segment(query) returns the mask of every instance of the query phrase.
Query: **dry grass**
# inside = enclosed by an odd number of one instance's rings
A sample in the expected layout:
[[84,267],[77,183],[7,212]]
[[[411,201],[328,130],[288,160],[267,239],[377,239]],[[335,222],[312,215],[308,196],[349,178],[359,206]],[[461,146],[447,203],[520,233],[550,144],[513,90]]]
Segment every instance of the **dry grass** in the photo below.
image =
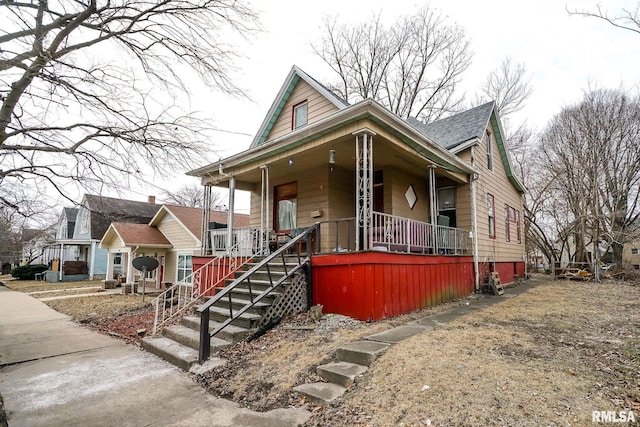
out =
[[364,425],[377,426],[400,425],[426,425],[428,420],[434,425],[591,425],[592,410],[633,410],[640,414],[640,287],[618,282],[599,284],[561,281],[543,284],[516,298],[506,300],[480,312],[462,317],[439,330],[414,337],[391,348],[344,398],[340,409],[321,414],[318,426],[329,419],[332,425]]
[[9,276],[2,276],[0,279],[4,284],[6,286],[16,291],[28,293],[31,292],[55,290],[81,288],[103,286],[101,281],[60,282],[31,281],[27,280],[23,281],[14,280]]
[[124,314],[151,306],[151,298],[147,296],[143,304],[142,297],[138,295],[125,295],[111,294],[109,295],[100,296],[78,297],[48,301],[45,304],[58,311],[67,315],[71,316],[74,321],[83,322],[89,322],[94,324],[110,321]]

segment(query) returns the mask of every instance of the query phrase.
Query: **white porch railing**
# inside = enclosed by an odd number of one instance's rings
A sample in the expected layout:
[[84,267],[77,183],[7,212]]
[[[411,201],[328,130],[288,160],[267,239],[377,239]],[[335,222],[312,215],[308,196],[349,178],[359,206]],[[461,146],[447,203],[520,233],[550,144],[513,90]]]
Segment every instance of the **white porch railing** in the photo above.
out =
[[[467,250],[468,232],[461,229],[436,225],[435,230],[431,223],[412,220],[407,218],[381,213],[374,211],[371,225],[370,234],[371,249],[381,249],[389,251],[429,254],[462,254]],[[434,240],[434,233],[438,237]]]
[[[258,253],[261,246],[258,229],[250,227],[233,229],[232,236],[232,241],[234,246],[238,245],[238,253],[242,256],[251,256]],[[226,252],[227,248],[228,230],[225,228],[208,230],[207,250],[214,255],[222,254]]]
[[154,336],[159,329],[178,316],[182,315],[186,310],[194,306],[200,299],[214,288],[223,285],[224,281],[244,265],[252,260],[253,254],[247,248],[253,247],[253,242],[258,240],[260,230],[247,228],[238,230],[240,239],[230,248],[225,250],[188,276],[173,285],[152,301],[155,307],[155,315],[153,331]]

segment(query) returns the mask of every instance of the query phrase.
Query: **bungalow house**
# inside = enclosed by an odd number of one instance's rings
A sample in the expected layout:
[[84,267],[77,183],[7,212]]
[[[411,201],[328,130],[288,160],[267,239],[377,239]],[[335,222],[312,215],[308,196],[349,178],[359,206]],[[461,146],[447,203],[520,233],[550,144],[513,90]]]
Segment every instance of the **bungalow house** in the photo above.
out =
[[52,263],[51,271],[47,275],[47,280],[54,281],[90,279],[105,279],[107,274],[107,251],[98,247],[99,242],[109,226],[113,222],[126,222],[142,224],[147,224],[156,213],[159,207],[155,203],[155,197],[150,196],[147,203],[87,194],[83,198],[78,208],[64,208],[58,223],[56,242],[50,248]]
[[[192,257],[202,253],[202,209],[182,206],[162,205],[148,223],[144,224],[116,222],[111,223],[100,242],[100,248],[108,252],[106,279],[120,279],[130,284],[139,277],[131,262],[137,257],[148,256],[158,259],[159,264],[158,270],[147,272],[147,280],[151,280],[158,289],[179,281],[192,281]],[[212,211],[208,214],[213,226],[224,228],[228,216],[227,212]],[[239,227],[249,226],[249,215],[234,214],[234,223]]]
[[[188,173],[200,177],[207,193],[211,186],[229,188],[231,211],[236,188],[251,192],[250,225],[259,231],[261,254],[279,247],[272,243],[280,237],[296,240],[295,236],[305,234],[307,259],[308,281],[312,283],[311,304],[323,304],[325,312],[340,313],[364,320],[375,320],[393,316],[470,294],[481,287],[491,272],[497,272],[504,284],[524,275],[523,186],[513,173],[498,114],[494,103],[490,102],[433,123],[425,124],[415,119],[404,120],[371,98],[349,105],[294,65],[286,78],[248,150]],[[298,254],[306,250],[300,244]]]

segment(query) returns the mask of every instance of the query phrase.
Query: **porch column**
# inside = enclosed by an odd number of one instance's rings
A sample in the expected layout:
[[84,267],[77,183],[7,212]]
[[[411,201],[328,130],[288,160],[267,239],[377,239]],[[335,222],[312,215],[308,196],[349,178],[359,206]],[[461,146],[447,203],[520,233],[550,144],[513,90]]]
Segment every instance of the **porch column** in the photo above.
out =
[[59,272],[59,281],[62,281],[63,277],[63,268],[62,270],[63,261],[64,247],[64,243],[60,243],[60,254],[58,266]]
[[132,265],[132,258],[133,252],[132,254],[131,248],[127,248],[127,252],[123,254],[126,256],[126,263],[123,263],[124,266],[125,264],[127,269],[126,276],[126,283],[134,283],[134,269]]
[[370,234],[372,231],[370,226],[372,221],[373,203],[373,137],[376,133],[369,129],[365,128],[352,133],[356,139],[356,225],[357,229],[356,236],[356,250],[368,250],[370,244],[371,238]]
[[114,264],[114,260],[115,254],[110,251],[109,251],[108,255],[107,264],[107,269],[105,279],[108,280],[112,280],[114,279],[113,274]]
[[431,165],[428,169],[428,183],[429,191],[430,199],[429,197],[430,218],[432,233],[432,242],[433,246],[434,254],[437,254],[438,250],[437,206],[437,202],[436,173],[435,175],[436,165]]
[[267,235],[268,228],[269,208],[270,201],[269,200],[269,173],[270,165],[263,165],[261,168],[261,196],[260,231],[260,242],[258,250],[262,252],[268,250],[269,239]]
[[95,241],[91,241],[90,247],[89,262],[90,262],[89,269],[89,280],[93,280],[95,272],[96,245],[98,243]]
[[203,212],[202,216],[201,237],[201,255],[207,255],[209,231],[209,227],[211,206],[211,186],[206,184],[204,189]]
[[236,181],[235,177],[231,176],[229,182],[228,208],[227,227],[227,241],[226,247],[229,251],[233,245],[234,208],[235,200],[235,193]]

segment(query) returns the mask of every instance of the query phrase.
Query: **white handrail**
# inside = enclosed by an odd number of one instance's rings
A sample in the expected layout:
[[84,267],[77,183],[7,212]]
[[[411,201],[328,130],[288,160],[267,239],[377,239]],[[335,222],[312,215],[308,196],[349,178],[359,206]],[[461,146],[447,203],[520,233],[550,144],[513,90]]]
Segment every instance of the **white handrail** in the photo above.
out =
[[259,230],[255,229],[240,229],[246,232],[241,233],[242,239],[238,239],[235,244],[223,253],[212,259],[182,280],[174,284],[152,301],[155,306],[155,313],[153,335],[157,333],[160,328],[195,305],[200,299],[214,288],[219,287],[232,275],[244,265],[252,260],[253,255],[245,250],[256,241]]

